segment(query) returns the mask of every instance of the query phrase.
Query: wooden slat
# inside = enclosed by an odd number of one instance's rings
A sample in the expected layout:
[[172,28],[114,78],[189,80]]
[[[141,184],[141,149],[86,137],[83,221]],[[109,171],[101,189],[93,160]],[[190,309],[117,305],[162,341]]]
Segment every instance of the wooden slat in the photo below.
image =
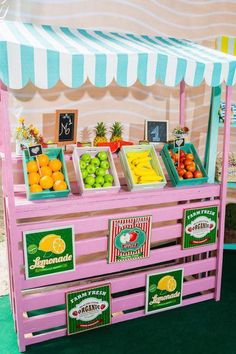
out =
[[[61,310],[45,314],[36,316],[25,319],[24,324],[24,332],[26,333],[49,329],[55,327],[62,326],[66,325],[66,310]],[[145,306],[145,291],[113,299],[112,300],[112,312],[118,312],[137,308],[138,307]],[[210,277],[204,278],[187,282],[183,284],[183,296],[196,293],[207,290],[213,289],[215,285],[215,275]]]
[[220,185],[216,184],[205,184],[205,185],[182,187],[180,192],[180,188],[172,187],[166,187],[163,189],[154,190],[137,192],[129,192],[123,189],[115,195],[105,194],[85,197],[73,194],[66,198],[37,201],[27,201],[24,193],[15,193],[16,211],[17,219],[24,219],[36,217],[46,217],[52,213],[52,209],[54,215],[66,215],[70,213],[88,212],[94,210],[94,205],[99,210],[113,209],[120,208],[139,206],[149,205],[150,203],[155,204],[193,200],[214,197],[219,197],[220,191]]
[[[26,345],[36,344],[37,343],[46,341],[54,338],[58,338],[64,336],[66,336],[67,332],[66,328],[62,329],[45,333],[28,338],[25,338],[25,341]],[[140,317],[142,317],[146,315],[144,311],[145,310],[140,310],[131,313],[125,314],[119,316],[113,317],[112,322],[112,324],[122,322]],[[200,302],[209,300],[214,299],[214,293],[211,293],[207,294],[198,296],[188,299],[183,300],[181,307]]]
[[212,251],[217,249],[217,244],[211,244],[213,245],[201,246],[203,247],[182,250],[180,245],[172,246],[150,251],[150,258],[135,260],[127,262],[121,262],[112,264],[108,264],[106,260],[96,261],[88,263],[80,264],[76,265],[76,270],[72,272],[65,273],[33,279],[25,280],[24,276],[25,275],[21,274],[21,283],[22,289],[27,289],[36,287],[49,285],[58,283],[62,283],[66,281],[70,281],[88,278],[91,277],[113,273],[155,264],[179,259],[179,258],[186,257],[197,254]]
[[[26,293],[23,297],[23,311],[30,311],[38,309],[51,307],[63,304],[65,303],[65,295],[67,292],[76,291],[76,290],[86,288],[91,285],[91,283],[86,285],[73,284],[69,284],[65,287],[60,289],[50,289],[50,287],[43,289],[35,289],[35,294],[28,294]],[[154,270],[152,269],[136,273],[138,272],[128,275],[124,275],[120,277],[108,279],[106,280],[93,282],[92,286],[98,286],[106,282],[111,283],[111,288],[112,294],[137,288],[144,286],[146,279],[146,275],[151,273],[167,271],[169,268],[165,267]],[[184,269],[184,277],[200,273],[215,270],[216,266],[216,258],[212,257],[207,259],[186,263],[179,265],[171,266],[172,270],[180,267]]]
[[[77,240],[75,243],[75,251],[76,257],[86,255],[90,255],[94,253],[105,252],[108,250],[108,236],[101,236],[99,237],[94,237],[85,239]],[[174,224],[157,228],[153,228],[152,232],[151,243],[161,242],[166,241],[171,239],[180,238],[182,234],[182,224],[178,223]],[[21,251],[19,251],[19,263],[24,266],[23,247],[21,247]]]
[[[68,225],[74,225],[75,229],[75,233],[86,233],[103,231],[108,229],[108,223],[109,219],[114,218],[120,218],[140,216],[140,210],[130,211],[126,211],[123,209],[125,211],[112,214],[106,214],[95,216],[90,215],[86,217],[74,218],[63,220],[52,221],[42,222],[38,222],[23,224],[18,226],[18,231],[29,231],[43,229],[61,227]],[[209,200],[211,201],[206,201],[188,204],[181,204],[173,206],[162,207],[158,208],[142,209],[142,215],[153,215],[153,222],[163,222],[175,220],[183,218],[183,211],[187,208],[200,208],[210,206],[219,206],[219,200]]]
[[[113,318],[112,323],[113,324],[129,320],[134,319],[140,317],[142,317],[146,315],[144,310],[140,310],[138,311],[129,313],[119,316]],[[214,298],[214,293],[210,293],[205,295],[200,295],[192,298],[183,300],[181,307],[200,302],[209,300]]]

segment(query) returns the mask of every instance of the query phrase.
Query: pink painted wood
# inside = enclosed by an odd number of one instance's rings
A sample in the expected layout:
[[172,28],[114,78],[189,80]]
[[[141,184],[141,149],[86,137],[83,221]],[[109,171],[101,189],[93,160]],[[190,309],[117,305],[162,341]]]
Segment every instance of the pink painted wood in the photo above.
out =
[[[61,329],[50,332],[49,332],[41,334],[36,336],[30,337],[25,339],[26,345],[36,344],[37,343],[49,340],[54,338],[58,338],[62,336],[66,336],[67,332],[66,329]],[[140,317],[146,316],[144,310],[141,310],[133,312],[126,314],[124,314],[119,316],[113,317],[112,322],[112,324],[118,323]],[[197,296],[193,298],[183,300],[182,306],[181,307],[204,301],[210,300],[214,298],[214,293],[207,293],[209,294],[201,295]]]
[[184,127],[185,125],[185,82],[183,79],[180,83],[180,101],[179,118],[179,123],[180,127]]
[[[25,334],[43,330],[47,330],[54,327],[62,326],[66,325],[66,310],[60,310],[36,316],[30,317],[24,321],[24,326]],[[112,299],[112,305],[111,303],[112,313],[114,313],[129,310],[145,306],[145,292],[141,291],[130,295],[122,296]],[[183,296],[190,295],[204,291],[214,289],[215,285],[215,276],[194,280],[188,282],[184,282],[183,287]],[[145,287],[145,282],[141,285]]]
[[[80,257],[86,255],[90,255],[94,253],[107,252],[108,246],[108,236],[104,234],[104,236],[88,238],[86,239],[77,240],[75,243],[76,257]],[[182,233],[182,224],[178,223],[180,224],[175,224],[152,229],[152,236],[151,243],[163,242],[168,240],[172,240],[181,237]],[[24,265],[23,249],[21,246],[21,253],[19,250],[19,261],[22,266]],[[79,225],[78,228],[79,230]]]
[[95,204],[97,210],[101,210],[132,207],[150,205],[150,203],[154,205],[174,202],[194,200],[195,199],[200,200],[206,198],[219,197],[220,193],[220,184],[203,184],[205,185],[178,188],[174,187],[164,187],[166,188],[151,191],[129,192],[123,189],[116,195],[103,195],[102,199],[97,196],[87,196],[71,195],[67,198],[61,199],[53,199],[46,201],[27,201],[25,193],[15,193],[16,213],[17,219],[24,219],[36,217],[50,217],[52,209],[54,215],[66,215],[69,213],[87,212],[94,211]]
[[19,265],[17,262],[18,248],[18,244],[13,236],[17,236],[18,231],[16,227],[16,217],[14,196],[13,187],[14,183],[13,178],[13,173],[11,155],[11,137],[10,124],[8,114],[8,93],[4,86],[0,84],[0,97],[1,101],[0,108],[0,117],[2,125],[2,129],[4,133],[3,137],[4,149],[4,166],[5,170],[4,173],[5,175],[3,188],[6,205],[8,212],[10,211],[9,216],[10,223],[9,224],[9,240],[8,238],[10,249],[10,263],[12,267],[10,270],[10,278],[12,275],[12,289],[11,287],[12,295],[10,296],[14,297],[15,304],[13,308],[15,312],[14,317],[16,320],[16,329],[18,333],[18,342],[20,350],[25,351],[25,340],[23,330],[23,318],[21,286],[20,278],[13,275],[18,273]]
[[201,251],[197,248],[182,250],[180,245],[172,246],[150,251],[150,258],[146,258],[141,260],[137,260],[128,262],[122,262],[118,263],[108,264],[106,259],[99,261],[90,262],[76,265],[76,270],[73,272],[69,272],[65,274],[59,274],[33,279],[26,280],[23,274],[19,275],[19,279],[21,279],[22,289],[27,289],[54,284],[61,283],[67,281],[72,281],[91,277],[104,275],[127,270],[131,270],[140,267],[154,265],[158,266],[158,263],[171,261],[183,257],[187,257],[201,253],[213,251],[217,249],[217,246],[214,244],[201,247]]
[[[75,232],[86,233],[107,230],[108,226],[108,220],[111,218],[116,218],[136,216],[140,216],[140,210],[138,209],[134,211],[126,211],[117,213],[113,213],[109,212],[106,205],[107,214],[103,214],[98,216],[88,217],[72,218],[60,221],[59,221],[35,222],[31,224],[24,224],[18,225],[18,230],[26,231],[43,228],[50,228],[74,224],[75,226]],[[217,206],[221,203],[217,200],[207,201],[197,202],[189,204],[181,204],[172,206],[156,208],[157,207],[142,210],[142,213],[153,216],[153,222],[164,222],[183,218],[183,210],[190,207],[195,208],[210,206]]]
[[223,255],[224,236],[225,228],[225,212],[227,192],[227,187],[228,165],[228,161],[230,141],[230,133],[231,111],[232,91],[232,87],[226,86],[226,103],[225,114],[224,135],[223,152],[222,173],[222,177],[220,197],[220,207],[219,226],[218,249],[217,272],[217,283],[215,297],[216,295],[216,300],[220,300],[222,271]]
[[[37,290],[32,294],[25,294],[23,300],[23,305],[24,311],[30,311],[38,309],[51,307],[60,305],[64,304],[65,300],[65,295],[67,292],[76,291],[78,288],[78,283],[71,283],[71,285],[67,283],[66,287],[60,289],[48,288],[43,293],[41,288]],[[150,269],[145,271],[144,271],[133,274],[120,276],[121,277],[115,277],[105,280],[111,284],[112,294],[137,288],[139,288],[145,285],[146,277],[147,274],[155,273],[157,270]],[[216,257],[212,257],[207,259],[196,261],[189,263],[173,265],[170,267],[173,269],[183,268],[185,277],[196,274],[204,272],[208,272],[216,269]],[[93,284],[93,286],[97,286],[102,285],[104,281],[96,281],[95,277]],[[79,285],[79,289],[84,289],[88,287],[87,283],[86,285]],[[161,272],[166,270],[166,267],[157,269]]]

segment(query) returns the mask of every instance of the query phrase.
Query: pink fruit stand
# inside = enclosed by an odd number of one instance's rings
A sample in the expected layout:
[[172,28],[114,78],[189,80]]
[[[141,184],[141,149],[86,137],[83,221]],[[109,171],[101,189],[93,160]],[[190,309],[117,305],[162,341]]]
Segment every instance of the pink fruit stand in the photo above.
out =
[[[225,210],[227,183],[227,162],[229,150],[230,122],[230,112],[232,88],[236,80],[236,62],[235,57],[212,50],[186,40],[150,36],[75,29],[0,21],[0,56],[1,102],[0,106],[2,177],[10,279],[10,299],[20,351],[24,352],[29,345],[109,324],[113,324],[180,306],[185,306],[207,300],[220,300],[221,287]],[[226,115],[224,132],[222,183],[207,183],[174,187],[167,181],[167,185],[159,188],[129,191],[121,180],[121,190],[116,193],[90,193],[81,195],[72,191],[67,197],[36,200],[27,200],[25,185],[16,185],[13,173],[15,166],[21,159],[13,154],[11,147],[12,133],[8,111],[8,91],[15,89],[23,90],[29,81],[41,89],[50,89],[59,81],[71,88],[78,88],[87,80],[97,87],[107,87],[113,80],[120,86],[129,87],[138,80],[145,86],[153,85],[159,80],[165,85],[171,87],[180,86],[180,105],[179,124],[183,127],[185,123],[185,85],[198,86],[203,82],[212,87],[210,116],[214,110],[215,88],[224,82],[226,86]],[[140,235],[143,250],[139,253],[131,242],[136,242]],[[203,243],[197,233],[200,228],[208,228]],[[58,246],[70,250],[62,258]],[[196,229],[195,241],[186,238]],[[45,248],[48,243],[53,247],[50,252]],[[213,228],[217,237],[210,238]],[[128,233],[128,222],[132,227],[132,232]],[[42,257],[36,257],[38,250],[42,252]],[[124,234],[124,222],[127,228]]]

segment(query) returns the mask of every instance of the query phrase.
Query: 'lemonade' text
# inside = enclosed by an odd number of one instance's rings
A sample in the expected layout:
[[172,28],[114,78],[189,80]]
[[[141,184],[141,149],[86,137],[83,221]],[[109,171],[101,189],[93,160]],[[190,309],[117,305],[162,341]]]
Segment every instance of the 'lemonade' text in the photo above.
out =
[[43,260],[39,257],[38,257],[33,260],[34,264],[30,266],[30,270],[31,268],[32,270],[38,268],[45,268],[45,266],[60,263],[67,262],[72,260],[72,255],[67,254],[64,256],[51,258],[47,259],[43,259]]

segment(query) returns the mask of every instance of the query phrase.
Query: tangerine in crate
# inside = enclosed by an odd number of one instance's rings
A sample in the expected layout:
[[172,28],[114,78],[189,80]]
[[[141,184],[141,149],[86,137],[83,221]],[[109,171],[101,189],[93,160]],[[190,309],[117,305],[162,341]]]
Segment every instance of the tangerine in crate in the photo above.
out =
[[161,152],[161,155],[167,171],[171,180],[173,186],[178,186],[195,185],[202,184],[207,182],[208,178],[206,171],[196,150],[192,143],[186,143],[178,152],[178,148],[174,148],[172,144],[165,144]]
[[61,148],[48,148],[43,150],[43,154],[38,156],[36,161],[36,157],[30,157],[28,150],[24,150],[23,155],[23,166],[26,189],[27,198],[30,200],[36,200],[52,198],[66,197],[70,192],[70,188],[66,165],[63,152]]

